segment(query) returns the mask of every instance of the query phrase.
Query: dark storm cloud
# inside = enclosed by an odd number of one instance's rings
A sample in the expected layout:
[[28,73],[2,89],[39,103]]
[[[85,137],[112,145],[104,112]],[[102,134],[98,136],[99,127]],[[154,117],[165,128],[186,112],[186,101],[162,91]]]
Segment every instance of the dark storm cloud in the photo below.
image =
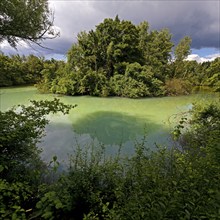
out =
[[219,43],[220,39],[219,35],[220,29],[220,1],[181,1],[175,0],[177,1],[136,1],[118,2],[114,1],[100,2],[94,2],[93,7],[100,11],[105,12],[106,15],[113,17],[117,14],[123,19],[132,20],[133,23],[137,24],[144,20],[148,21],[152,29],[169,28],[173,35],[173,39],[176,44],[182,37],[187,35],[191,36],[193,40],[192,47],[196,48],[209,47],[219,47]]
[[[41,48],[41,51],[44,53],[49,53],[53,52],[51,53],[65,54],[70,48],[73,42],[73,40],[71,39],[67,39],[63,40],[62,38],[59,39],[58,37],[58,39],[45,42],[43,45],[44,46],[47,48]],[[50,49],[45,49],[48,48]]]
[[[211,47],[219,49],[220,35],[220,2],[208,0],[186,1],[179,0],[171,1],[136,1],[132,0],[128,1],[102,1],[98,0],[94,1],[88,1],[50,0],[50,6],[55,14],[55,20],[54,25],[60,29],[61,37],[56,39],[45,41],[43,45],[53,49],[53,52],[39,48],[40,52],[46,54],[51,53],[66,54],[72,43],[76,41],[77,34],[81,31],[94,29],[96,25],[103,21],[106,18],[113,18],[117,15],[122,19],[130,20],[135,24],[139,24],[140,22],[145,20],[149,22],[151,29],[169,28],[171,33],[173,34],[173,41],[176,43],[183,37],[187,35],[191,36],[193,41],[192,48],[198,48]],[[24,51],[28,51],[28,48],[23,48]]]
[[0,51],[2,51],[5,55],[9,55],[13,54],[18,53],[21,55],[27,55],[32,54],[38,56],[45,56],[51,54],[55,55],[56,54],[65,56],[70,47],[72,43],[72,41],[67,39],[68,40],[63,40],[62,38],[54,40],[48,41],[47,41],[41,44],[42,46],[41,48],[40,46],[33,44],[28,44],[24,42],[22,42],[17,46],[17,50],[11,47],[7,44],[5,44],[0,47]]

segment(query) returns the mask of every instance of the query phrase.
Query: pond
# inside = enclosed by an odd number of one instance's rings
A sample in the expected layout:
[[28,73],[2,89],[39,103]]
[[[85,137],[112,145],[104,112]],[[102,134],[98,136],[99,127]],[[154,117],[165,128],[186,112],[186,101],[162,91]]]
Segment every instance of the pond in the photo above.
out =
[[66,104],[77,104],[77,107],[71,110],[70,115],[64,116],[60,114],[56,115],[49,115],[51,122],[46,128],[46,135],[38,146],[43,149],[42,158],[48,162],[55,154],[62,163],[67,163],[69,155],[73,154],[77,146],[85,147],[89,145],[100,146],[102,143],[106,148],[106,154],[115,154],[118,150],[119,146],[122,146],[121,153],[129,155],[134,152],[134,143],[141,141],[146,135],[146,145],[153,149],[156,143],[159,145],[173,145],[169,134],[175,123],[175,116],[190,109],[195,102],[204,102],[214,97],[210,94],[196,94],[188,96],[153,98],[133,99],[115,97],[103,98],[84,96],[59,96],[51,94],[41,94],[33,87],[19,87],[15,88],[3,88],[0,92],[0,110],[4,111],[18,104],[28,104],[30,100],[51,100],[55,97],[59,99]]

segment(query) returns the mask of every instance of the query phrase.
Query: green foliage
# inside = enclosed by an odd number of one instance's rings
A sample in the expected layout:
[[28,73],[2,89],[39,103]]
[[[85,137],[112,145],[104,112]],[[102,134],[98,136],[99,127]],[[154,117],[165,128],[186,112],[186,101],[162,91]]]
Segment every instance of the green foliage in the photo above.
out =
[[173,44],[171,41],[171,35],[168,30],[164,29],[160,31],[148,31],[149,26],[147,22],[143,22],[137,26],[126,20],[120,20],[117,15],[114,19],[106,19],[101,23],[97,25],[95,29],[88,32],[83,31],[78,34],[77,43],[73,44],[67,55],[68,59],[66,66],[62,75],[55,71],[55,77],[50,79],[45,73],[39,87],[54,93],[58,93],[72,95],[84,95],[105,96],[114,95],[135,98],[149,96],[159,96],[164,94],[163,84],[168,70],[168,64]]
[[94,154],[93,150],[78,151],[72,159],[72,165],[67,175],[61,178],[50,193],[46,193],[38,204],[37,209],[42,212],[41,216],[50,215],[50,217],[44,219],[204,219],[218,219],[220,207],[219,198],[219,167],[213,162],[211,157],[207,153],[206,157],[193,154],[189,151],[182,152],[176,149],[169,150],[165,148],[159,147],[157,152],[150,152],[143,147],[143,143],[138,143],[136,147],[136,153],[130,158],[106,158],[104,154]]
[[178,78],[172,78],[174,79],[167,80],[165,83],[165,90],[167,95],[186,95],[190,93],[192,85],[191,84],[188,80],[186,80]]
[[107,96],[108,94],[108,85],[106,76],[102,73],[97,73],[93,71],[88,71],[85,76],[81,79],[79,88],[79,92],[82,94],[87,94],[97,96]]
[[127,64],[125,69],[125,73],[124,75],[118,74],[111,78],[110,85],[112,89],[114,95],[125,97],[134,98],[150,96],[158,96],[162,95],[162,87],[163,83],[158,79],[154,77],[154,75],[149,67],[145,66],[142,66],[138,63],[130,63],[132,64]]
[[[218,92],[220,91],[220,58],[216,58],[213,62],[212,61],[210,65],[206,70],[206,75],[207,75],[205,79],[203,79],[203,84],[210,86],[213,88],[213,91]],[[207,77],[208,75],[208,79]]]
[[190,37],[188,36],[186,36],[182,39],[181,39],[179,43],[176,47],[174,52],[176,61],[179,62],[180,62],[187,58],[187,56],[191,53],[190,48],[191,43],[192,41]]
[[152,31],[150,34],[149,39],[147,42],[147,49],[148,50],[144,51],[145,55],[145,59],[144,61],[146,65],[151,66],[154,73],[157,74],[157,78],[158,78],[163,81],[168,73],[168,63],[170,62],[171,58],[171,53],[173,45],[171,41],[171,37],[172,35],[170,34],[168,29],[163,29],[160,31]]
[[14,55],[10,57],[3,54],[0,54],[0,86],[12,86],[16,85],[33,84],[40,80],[41,74],[42,69],[43,71],[43,62],[44,62],[42,58],[39,58],[33,55],[30,55],[26,57],[17,55]]
[[29,185],[27,183],[23,182],[19,182],[9,183],[5,180],[0,179],[0,193],[1,191],[0,200],[0,215],[1,219],[26,219],[26,214],[32,211],[31,204],[29,203],[30,201],[30,197],[32,196],[32,192]]
[[43,64],[43,68],[41,72],[40,71],[41,77],[41,78],[36,86],[40,92],[46,92],[53,91],[54,89],[53,87],[56,81],[57,84],[57,78],[63,75],[63,74],[65,70],[65,63],[62,61],[57,61],[53,59],[49,60],[46,60]]
[[185,127],[187,121],[187,117],[185,116],[186,117],[181,117],[181,118],[176,126],[175,125],[173,132],[172,130],[173,139],[176,140],[180,139],[180,138],[183,133],[183,131]]
[[[53,101],[31,101],[31,105],[27,107],[23,105],[18,106],[18,108],[14,109],[4,112],[0,112],[0,122],[1,120],[0,128],[1,132],[0,139],[0,163],[3,168],[2,172],[0,174],[0,178],[5,178],[9,181],[13,181],[18,180],[35,177],[38,175],[29,175],[34,172],[37,174],[39,169],[43,166],[39,157],[40,150],[36,147],[36,145],[44,134],[44,129],[48,121],[45,116],[51,113],[63,112],[63,114],[67,114],[71,108],[76,107],[71,105],[67,105],[60,103],[58,99],[54,99]],[[27,180],[31,181],[30,179]]]
[[[19,40],[23,40],[29,42],[33,42],[39,44],[40,41],[44,39],[53,38],[59,34],[52,28],[53,22],[53,14],[49,9],[47,0],[30,1],[28,0],[11,0],[9,1],[5,0],[1,0],[0,5],[0,24],[1,22],[0,31],[0,42],[6,39],[12,47],[16,48]],[[46,34],[50,33],[50,37],[45,35]]]
[[[41,211],[39,211],[35,213],[34,218],[41,216],[42,219],[49,219],[51,220],[57,218],[55,219],[59,219],[63,216],[61,214],[62,212],[65,207],[62,203],[58,197],[56,192],[55,191],[51,191],[46,193],[45,194],[41,199],[36,205],[36,208]],[[61,213],[59,213],[60,211]]]
[[169,75],[173,78],[180,78],[184,79],[185,78],[190,79],[191,77],[192,71],[195,75],[195,68],[192,68],[193,64],[197,64],[195,62],[185,61],[185,60],[191,52],[190,50],[190,46],[192,41],[190,37],[186,36],[182,39],[181,39],[177,46],[175,47],[174,52],[175,60],[171,65],[171,75]]
[[[36,202],[39,191],[41,184],[47,173],[48,169],[45,164],[40,158],[40,150],[36,145],[44,134],[44,128],[49,122],[45,115],[52,113],[54,114],[60,112],[66,114],[76,106],[70,105],[66,105],[62,103],[57,99],[52,100],[54,101],[31,101],[31,105],[27,106],[22,105],[5,112],[0,112],[0,181],[0,219],[26,219],[27,216],[31,215]],[[53,169],[57,168],[58,163],[55,156],[53,159]]]
[[144,84],[149,90],[149,94],[147,93],[143,96],[159,96],[163,94],[163,82],[157,78],[156,74],[154,74],[152,68],[146,65],[142,66],[138,63],[131,63],[126,66],[125,75],[125,76],[130,77],[135,80]]
[[197,153],[198,152],[203,154],[203,151],[211,157],[212,157],[213,161],[218,162],[216,163],[220,164],[220,117],[219,119],[220,111],[220,105],[216,103],[211,103],[207,105],[197,105],[193,108],[192,112],[193,116],[190,122],[191,126],[189,131],[183,134],[183,146],[184,148],[188,148]]
[[115,75],[115,76],[111,78],[110,84],[113,91],[113,94],[115,94],[118,96],[133,98],[144,97],[150,95],[150,94],[147,87],[141,82],[139,82],[133,78],[120,75]]

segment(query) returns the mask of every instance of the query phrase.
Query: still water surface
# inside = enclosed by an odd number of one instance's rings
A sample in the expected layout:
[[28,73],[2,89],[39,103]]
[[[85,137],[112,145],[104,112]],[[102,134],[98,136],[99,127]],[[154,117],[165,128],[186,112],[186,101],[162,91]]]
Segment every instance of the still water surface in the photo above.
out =
[[[75,104],[79,105],[75,109],[71,110],[70,114],[66,116],[61,115],[61,114],[50,116],[51,123],[46,127],[46,135],[38,146],[43,149],[42,158],[49,162],[55,154],[61,162],[68,162],[68,155],[74,154],[74,150],[79,145],[84,147],[91,143],[95,145],[101,143],[105,145],[108,154],[112,154],[116,153],[120,144],[122,145],[122,153],[130,155],[134,150],[134,142],[139,141],[143,139],[143,135],[147,133],[147,144],[154,149],[154,143],[161,144],[171,144],[169,133],[175,123],[174,116],[191,108],[193,103],[198,102],[204,102],[212,97],[212,95],[206,94],[197,94],[188,96],[138,99],[116,98],[101,98],[86,96],[73,97],[67,96],[59,97],[61,101],[67,104]],[[57,95],[47,94],[41,94],[33,87],[20,87],[18,88],[5,88],[0,90],[0,110],[4,111],[18,104],[28,104],[30,100],[52,100]]]

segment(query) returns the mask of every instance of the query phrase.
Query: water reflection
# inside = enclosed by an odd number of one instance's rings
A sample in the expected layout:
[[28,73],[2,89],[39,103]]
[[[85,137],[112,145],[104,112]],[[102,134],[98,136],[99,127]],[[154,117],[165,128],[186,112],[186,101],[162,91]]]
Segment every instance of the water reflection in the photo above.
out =
[[122,144],[130,140],[134,140],[137,136],[142,134],[145,132],[149,133],[153,132],[161,127],[161,125],[157,124],[148,118],[137,117],[123,113],[107,111],[101,111],[88,114],[84,117],[79,119],[73,124],[73,128],[76,133],[81,134],[89,134],[93,139],[97,139],[100,142],[106,144]]
[[167,132],[162,124],[158,124],[154,122],[147,117],[137,117],[122,113],[107,111],[100,111],[98,112],[91,113],[74,121],[69,120],[69,117],[61,115],[57,117],[57,116],[51,118],[51,123],[46,128],[46,135],[39,146],[43,147],[42,158],[47,161],[50,161],[55,154],[63,164],[68,164],[69,159],[69,155],[74,154],[74,150],[78,147],[84,148],[92,145],[97,149],[101,144],[105,144],[106,154],[109,155],[116,155],[120,146],[122,146],[121,151],[122,155],[131,155],[134,151],[134,142],[142,140],[143,134],[147,134],[147,147],[153,148],[155,141],[159,144],[167,142]]

